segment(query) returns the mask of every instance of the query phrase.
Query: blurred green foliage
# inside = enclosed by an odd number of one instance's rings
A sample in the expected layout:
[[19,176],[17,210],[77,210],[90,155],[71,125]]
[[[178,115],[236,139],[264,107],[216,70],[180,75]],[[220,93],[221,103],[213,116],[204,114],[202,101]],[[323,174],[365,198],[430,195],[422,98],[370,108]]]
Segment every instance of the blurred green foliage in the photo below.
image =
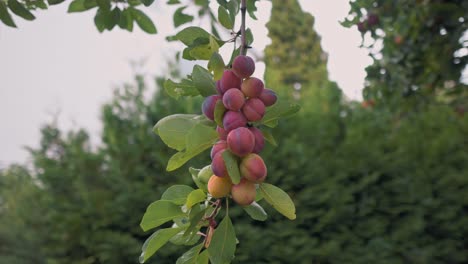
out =
[[[239,242],[235,263],[463,263],[468,262],[468,148],[468,116],[453,110],[452,106],[432,101],[418,111],[395,112],[379,105],[394,104],[393,99],[379,100],[376,107],[346,101],[335,83],[329,81],[326,70],[326,56],[319,43],[320,38],[313,29],[313,17],[303,12],[295,0],[282,1],[274,0],[271,21],[268,25],[273,42],[266,52],[267,71],[265,78],[268,86],[285,96],[304,105],[299,116],[282,121],[274,133],[279,145],[276,149],[269,145],[263,153],[269,172],[267,181],[288,191],[297,206],[297,220],[289,221],[266,205],[270,220],[256,223],[238,207],[231,211]],[[137,263],[142,243],[149,236],[141,231],[139,222],[148,204],[159,198],[165,188],[175,183],[193,185],[187,167],[191,165],[200,168],[209,162],[207,153],[178,170],[169,173],[164,170],[168,159],[173,153],[152,132],[152,125],[165,116],[175,113],[200,113],[201,97],[173,100],[160,88],[150,100],[145,100],[145,81],[138,75],[134,83],[125,85],[116,91],[114,99],[102,108],[102,141],[97,148],[91,146],[88,134],[83,129],[65,133],[52,124],[43,127],[40,147],[30,149],[32,164],[22,166],[15,165],[0,172],[0,263],[36,264]],[[148,263],[173,263],[187,248],[178,248],[167,245]],[[301,43],[301,38],[281,39],[282,27],[313,41]],[[299,64],[290,68],[299,57],[280,46],[297,47],[301,55]],[[420,53],[418,48],[411,45],[408,52]],[[274,64],[275,56],[285,64]],[[367,4],[369,1],[356,1],[355,4]],[[392,46],[384,45],[384,54]]]

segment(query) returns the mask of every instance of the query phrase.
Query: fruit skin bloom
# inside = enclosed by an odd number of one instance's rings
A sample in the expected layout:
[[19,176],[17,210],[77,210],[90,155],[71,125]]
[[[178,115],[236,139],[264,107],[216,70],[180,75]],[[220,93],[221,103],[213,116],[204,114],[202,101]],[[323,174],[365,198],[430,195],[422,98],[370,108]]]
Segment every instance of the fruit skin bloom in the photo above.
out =
[[251,76],[254,73],[255,69],[255,63],[251,57],[243,55],[238,55],[234,60],[232,65],[232,69],[236,75],[240,78],[247,78]]

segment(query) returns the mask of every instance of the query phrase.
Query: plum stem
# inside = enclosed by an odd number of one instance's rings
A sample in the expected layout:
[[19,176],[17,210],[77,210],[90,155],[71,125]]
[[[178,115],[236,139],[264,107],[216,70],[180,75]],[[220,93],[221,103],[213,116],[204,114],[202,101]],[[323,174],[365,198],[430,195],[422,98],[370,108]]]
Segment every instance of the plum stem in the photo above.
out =
[[247,10],[246,4],[246,0],[241,0],[241,9],[240,7],[241,13],[241,44],[240,55],[246,55],[247,51],[247,45],[245,33],[246,17],[246,8]]

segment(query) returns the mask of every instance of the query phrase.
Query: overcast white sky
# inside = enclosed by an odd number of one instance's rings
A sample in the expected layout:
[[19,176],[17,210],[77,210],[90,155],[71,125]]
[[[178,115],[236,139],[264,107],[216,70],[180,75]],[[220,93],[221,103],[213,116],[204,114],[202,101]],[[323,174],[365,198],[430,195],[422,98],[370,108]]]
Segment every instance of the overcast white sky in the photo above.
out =
[[[132,33],[116,29],[111,32],[98,33],[93,22],[93,11],[79,14],[66,14],[67,4],[52,7],[45,12],[37,13],[35,22],[27,22],[15,19],[19,29],[13,29],[0,25],[0,169],[13,162],[24,162],[28,156],[22,146],[37,146],[39,139],[39,129],[41,125],[52,120],[52,116],[58,114],[60,127],[66,129],[85,127],[91,134],[94,142],[98,141],[101,126],[99,119],[101,105],[111,98],[113,88],[126,81],[131,81],[134,71],[130,65],[130,61],[147,61],[137,70],[150,76],[163,74],[165,70],[165,61],[172,57],[172,52],[181,48],[177,44],[164,42],[164,37],[175,32],[172,23],[171,10],[163,5],[156,5],[144,11],[155,20],[159,31],[158,35],[148,35],[137,29]],[[348,0],[323,1],[301,0],[304,10],[311,12],[316,18],[315,28],[322,37],[322,46],[329,54],[329,66],[330,78],[338,82],[346,95],[354,99],[360,99],[365,75],[364,69],[371,61],[365,50],[359,50],[360,36],[356,29],[344,29],[338,22],[346,16],[348,11]],[[247,20],[255,36],[254,48],[256,52],[262,51],[269,42],[265,25],[269,16],[271,5],[269,1],[262,1],[257,5],[259,21]],[[257,67],[256,75],[262,77],[264,67],[260,63]]]

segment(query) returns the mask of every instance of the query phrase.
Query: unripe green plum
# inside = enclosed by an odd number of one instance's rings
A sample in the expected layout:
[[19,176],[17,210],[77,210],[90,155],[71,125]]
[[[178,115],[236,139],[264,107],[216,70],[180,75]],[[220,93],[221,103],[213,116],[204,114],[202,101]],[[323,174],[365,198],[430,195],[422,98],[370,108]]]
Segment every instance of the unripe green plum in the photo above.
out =
[[227,111],[224,116],[223,119],[223,123],[224,129],[226,132],[230,132],[230,131],[239,127],[245,127],[247,124],[247,120],[245,116],[240,112],[232,111]]
[[254,77],[251,77],[244,80],[241,85],[241,89],[245,96],[249,97],[250,98],[255,98],[260,96],[264,88],[264,86],[263,82],[259,79]]
[[244,95],[239,89],[235,88],[231,88],[225,92],[222,98],[223,102],[224,105],[226,109],[234,111],[238,111],[241,109],[245,102],[245,97]]
[[260,183],[264,181],[267,175],[267,169],[265,164],[263,160],[259,155],[253,153],[248,155],[243,158],[240,164],[240,169],[241,175],[251,182]]
[[207,165],[199,171],[198,176],[199,181],[204,184],[207,184],[210,178],[213,174],[213,172],[211,168],[211,165]]
[[232,183],[229,177],[219,177],[215,175],[212,175],[209,180],[208,183],[208,191],[214,199],[215,198],[219,198],[226,197],[230,192],[232,188]]
[[224,140],[218,140],[213,146],[211,150],[210,155],[211,159],[213,159],[216,154],[221,151],[227,149],[227,142]]
[[247,120],[250,121],[258,121],[262,119],[265,113],[265,106],[263,102],[260,99],[256,98],[251,98],[247,100],[242,109],[242,112]]
[[227,138],[227,134],[228,134],[224,128],[217,126],[216,130],[220,139],[222,140],[226,140]]
[[265,143],[263,134],[260,129],[259,129],[255,127],[250,127],[249,129],[252,133],[254,135],[255,141],[255,145],[252,152],[255,153],[259,153],[263,150]]
[[221,94],[223,94],[228,90],[232,88],[240,88],[241,86],[241,79],[231,70],[225,70],[220,80],[220,88]]
[[243,55],[238,55],[234,60],[232,65],[232,69],[235,74],[241,79],[249,77],[254,73],[255,69],[255,63],[251,57]]
[[228,176],[228,172],[222,155],[222,153],[227,150],[221,150],[215,154],[212,160],[211,167],[214,174],[219,177],[226,177]]
[[212,95],[207,97],[206,97],[202,105],[202,111],[205,116],[211,120],[214,120],[214,112],[215,106],[218,100],[221,100],[221,96],[217,95]]
[[259,97],[259,99],[263,102],[266,107],[270,106],[276,103],[277,99],[277,95],[276,94],[273,90],[269,89],[264,89]]
[[228,134],[227,139],[227,145],[230,151],[234,154],[240,157],[245,156],[253,151],[255,144],[255,138],[252,132],[248,128],[244,127],[240,127],[233,130]]
[[246,206],[251,204],[255,201],[256,195],[256,188],[254,183],[247,180],[248,179],[242,178],[240,182],[236,185],[232,185],[231,192],[232,197],[234,201],[238,204],[242,206]]

